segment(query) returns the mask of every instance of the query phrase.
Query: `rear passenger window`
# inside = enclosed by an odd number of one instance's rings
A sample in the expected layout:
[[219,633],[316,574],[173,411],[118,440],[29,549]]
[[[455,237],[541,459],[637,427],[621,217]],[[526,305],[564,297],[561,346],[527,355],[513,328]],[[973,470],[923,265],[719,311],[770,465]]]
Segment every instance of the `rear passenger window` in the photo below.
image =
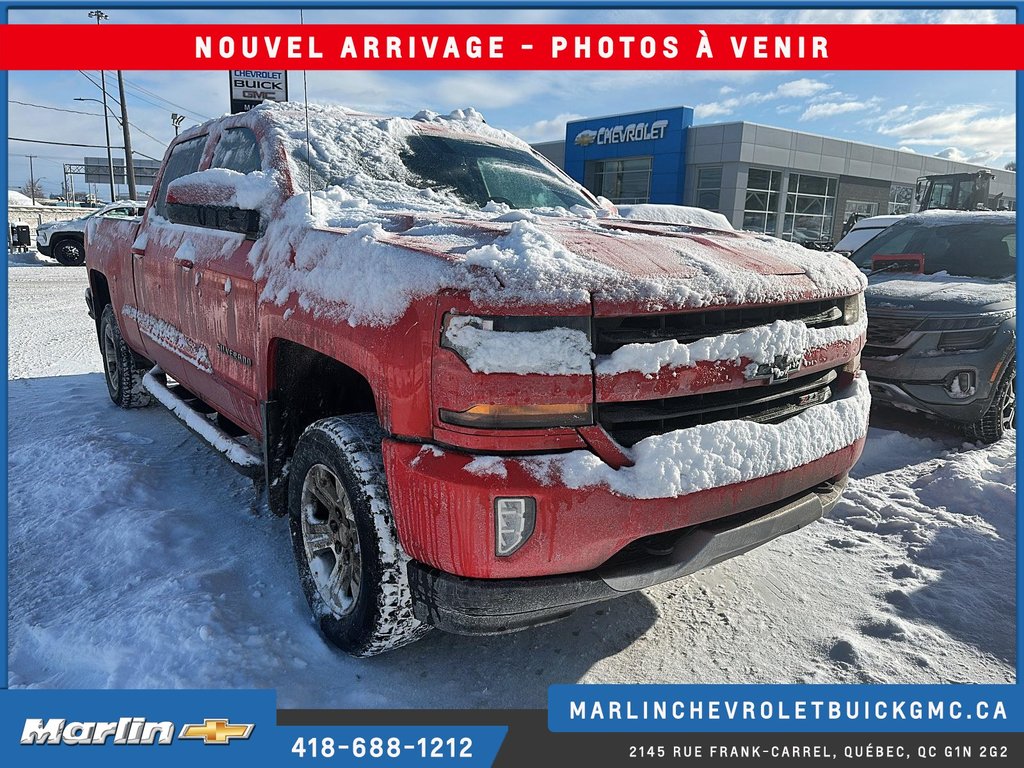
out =
[[214,155],[211,167],[223,168],[233,170],[245,174],[255,171],[262,170],[262,161],[258,142],[255,135],[251,129],[243,127],[228,130],[221,137],[214,151]]
[[202,136],[177,144],[168,158],[161,182],[156,204],[156,213],[166,218],[166,198],[168,185],[173,181],[181,177],[198,171],[207,140],[207,136]]

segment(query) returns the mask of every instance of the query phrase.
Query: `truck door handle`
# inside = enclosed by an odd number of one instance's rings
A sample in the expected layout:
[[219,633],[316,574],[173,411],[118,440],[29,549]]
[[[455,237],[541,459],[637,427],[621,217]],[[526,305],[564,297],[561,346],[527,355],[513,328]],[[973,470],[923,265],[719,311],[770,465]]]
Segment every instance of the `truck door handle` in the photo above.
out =
[[180,266],[184,269],[190,270],[195,266],[194,261],[185,259],[179,259],[178,262]]
[[145,254],[145,249],[137,248],[131,248],[131,252],[134,258],[142,258]]

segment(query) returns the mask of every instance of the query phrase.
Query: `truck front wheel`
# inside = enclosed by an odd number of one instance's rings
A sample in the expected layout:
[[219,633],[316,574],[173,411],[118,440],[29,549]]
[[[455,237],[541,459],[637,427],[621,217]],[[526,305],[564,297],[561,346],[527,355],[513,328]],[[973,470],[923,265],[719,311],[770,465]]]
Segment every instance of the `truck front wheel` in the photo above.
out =
[[142,358],[134,353],[124,340],[119,329],[115,312],[112,306],[108,304],[104,308],[100,318],[99,333],[99,340],[108,392],[111,399],[118,406],[128,409],[149,406],[152,402],[152,397],[142,384],[143,376],[151,365]]
[[289,473],[289,512],[292,541],[303,591],[324,636],[347,653],[360,657],[373,656],[414,641],[429,629],[414,617],[406,570],[408,559],[398,541],[387,490],[381,454],[383,434],[373,413],[323,419],[306,428],[294,452]]

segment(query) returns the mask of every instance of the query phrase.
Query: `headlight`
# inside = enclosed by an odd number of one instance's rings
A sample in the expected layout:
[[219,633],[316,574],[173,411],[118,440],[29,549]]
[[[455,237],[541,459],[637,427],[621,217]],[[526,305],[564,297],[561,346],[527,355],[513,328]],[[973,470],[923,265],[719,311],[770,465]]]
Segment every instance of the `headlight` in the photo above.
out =
[[853,325],[859,322],[865,313],[865,302],[863,293],[860,293],[846,298],[844,305],[844,325]]
[[957,316],[949,317],[939,316],[928,318],[921,324],[917,330],[924,331],[963,331],[977,329],[995,329],[1005,320],[1013,316],[1014,311],[1006,311],[1002,312],[995,312],[966,316]]
[[441,421],[452,425],[483,429],[531,429],[585,426],[593,424],[593,413],[591,404],[561,404],[505,405],[478,404],[464,411],[457,412],[444,409],[439,410]]
[[982,349],[988,346],[995,334],[997,328],[982,328],[973,330],[946,332],[941,334],[937,345],[939,349],[950,351],[960,351]]

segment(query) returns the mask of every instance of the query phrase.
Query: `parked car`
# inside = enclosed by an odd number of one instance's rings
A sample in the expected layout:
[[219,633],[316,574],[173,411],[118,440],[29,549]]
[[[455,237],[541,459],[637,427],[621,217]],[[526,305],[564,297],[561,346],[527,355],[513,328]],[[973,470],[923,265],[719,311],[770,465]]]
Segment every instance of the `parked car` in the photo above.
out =
[[56,259],[63,266],[80,266],[85,264],[84,234],[86,225],[92,217],[131,218],[142,216],[146,203],[134,201],[119,201],[104,206],[83,217],[43,224],[38,227],[36,233],[36,247],[40,254]]
[[222,118],[184,132],[168,149],[142,222],[98,217],[87,230],[88,304],[96,325],[110,398],[126,409],[160,401],[237,466],[264,479],[272,511],[288,516],[301,586],[323,635],[352,655],[372,655],[412,641],[430,627],[468,635],[510,632],[564,617],[577,608],[689,574],[808,524],[834,506],[863,447],[870,397],[857,360],[864,342],[863,275],[845,258],[815,254],[765,235],[620,218],[522,141],[485,124],[475,111],[392,119],[334,108],[281,104]]
[[876,236],[852,255],[852,260],[870,275],[866,298],[869,319],[868,343],[863,352],[863,365],[871,378],[871,388],[875,401],[926,414],[959,426],[970,439],[993,443],[1015,426],[1016,213],[933,211],[908,216]]
[[851,254],[893,224],[902,219],[905,215],[883,215],[862,218],[857,221],[850,230],[835,246],[833,250],[840,253]]

